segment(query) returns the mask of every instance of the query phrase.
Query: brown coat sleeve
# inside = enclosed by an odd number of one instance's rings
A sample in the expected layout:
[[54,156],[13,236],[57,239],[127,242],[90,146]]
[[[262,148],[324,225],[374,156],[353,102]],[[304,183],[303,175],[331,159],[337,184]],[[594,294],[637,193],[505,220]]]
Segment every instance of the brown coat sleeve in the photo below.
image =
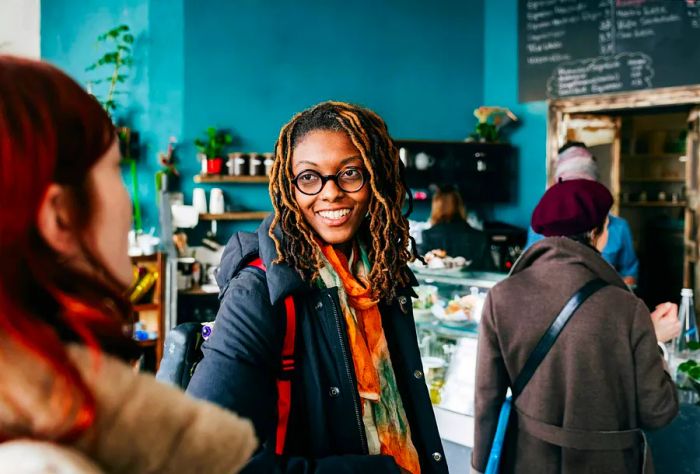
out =
[[671,422],[678,412],[678,401],[676,387],[670,376],[664,369],[664,362],[657,345],[657,342],[649,311],[639,299],[635,312],[631,335],[631,346],[634,352],[635,373],[638,401],[638,419],[641,429],[653,429],[660,428]]
[[490,291],[485,302],[479,329],[476,381],[475,392],[475,409],[474,424],[475,428],[474,445],[472,455],[472,467],[481,472],[485,471],[502,404],[504,400],[510,381],[501,352],[496,332],[493,302]]
[[98,370],[93,365],[93,359],[85,347],[74,345],[69,348],[70,355],[95,397],[97,405],[97,418],[95,423],[74,446],[98,463],[109,473],[137,474],[142,473],[236,473],[249,459],[257,445],[251,423],[213,404],[194,400],[179,390],[156,381],[152,376],[133,373],[129,366],[103,353]]

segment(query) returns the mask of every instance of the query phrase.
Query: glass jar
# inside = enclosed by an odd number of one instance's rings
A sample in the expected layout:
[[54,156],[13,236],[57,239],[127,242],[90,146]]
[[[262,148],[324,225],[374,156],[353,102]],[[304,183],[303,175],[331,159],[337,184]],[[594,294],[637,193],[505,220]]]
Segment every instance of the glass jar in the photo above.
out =
[[249,153],[248,157],[249,169],[249,176],[259,176],[263,175],[264,171],[263,165],[263,161],[261,158],[260,154],[256,153]]
[[274,153],[269,152],[263,154],[264,160],[263,162],[264,166],[264,172],[266,176],[270,176],[274,162]]

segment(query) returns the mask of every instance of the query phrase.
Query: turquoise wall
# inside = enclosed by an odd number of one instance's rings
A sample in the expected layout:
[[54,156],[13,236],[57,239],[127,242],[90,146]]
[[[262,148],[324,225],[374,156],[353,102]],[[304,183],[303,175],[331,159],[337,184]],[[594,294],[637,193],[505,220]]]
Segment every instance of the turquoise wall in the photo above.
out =
[[[263,152],[272,151],[280,129],[294,114],[318,102],[331,99],[355,102],[374,109],[386,120],[393,136],[403,138],[463,139],[473,125],[472,110],[481,103],[483,86],[483,1],[440,1],[439,6],[416,0],[361,0],[354,2],[330,2],[326,0],[275,1],[241,0],[212,0],[205,2],[185,0],[185,77],[184,136],[191,141],[209,125],[230,127],[238,138],[237,150]],[[271,209],[262,185],[228,185],[223,187],[228,199],[237,205],[252,209]],[[191,174],[198,170],[193,151],[187,149],[187,170]],[[236,228],[254,227],[255,223],[237,224]],[[185,182],[186,196],[190,195],[190,184]]]
[[[327,99],[352,101],[372,108],[385,118],[393,135],[398,138],[463,139],[473,127],[472,110],[482,103],[484,84],[484,0],[444,0],[437,6],[416,0],[360,0],[352,3],[304,0],[294,2],[247,0],[170,0],[47,0],[42,2],[42,57],[58,65],[84,84],[90,76],[83,69],[98,57],[94,39],[99,34],[120,23],[128,23],[137,35],[136,62],[125,112],[133,125],[144,133],[144,159],[140,165],[139,188],[147,228],[156,224],[153,175],[158,168],[155,152],[164,148],[170,135],[175,135],[182,144],[179,156],[186,202],[191,202],[192,176],[199,171],[192,142],[208,125],[231,128],[239,140],[235,149],[260,152],[271,151],[281,126],[301,109]],[[251,209],[271,209],[264,185],[224,185],[229,204]],[[257,226],[253,222],[227,225],[224,232]],[[425,217],[426,207],[418,213]]]
[[[181,0],[112,0],[108,2],[96,0],[41,1],[41,52],[42,58],[59,66],[82,84],[87,85],[88,81],[104,75],[94,72],[86,72],[85,68],[99,58],[104,51],[95,41],[98,35],[122,23],[129,25],[136,38],[134,46],[134,65],[123,90],[129,90],[115,116],[116,121],[125,121],[141,132],[143,145],[141,161],[139,162],[138,191],[141,201],[144,230],[158,226],[158,215],[155,205],[154,173],[158,170],[157,151],[165,148],[170,135],[182,136],[182,115],[184,67],[183,48],[183,5]],[[131,179],[125,174],[128,186],[131,191]],[[98,94],[102,90],[98,87],[93,90]]]
[[[192,142],[208,125],[231,128],[237,138],[236,150],[262,152],[271,151],[280,128],[295,113],[324,99],[347,100],[371,107],[386,119],[393,137],[456,140],[464,138],[474,125],[472,110],[480,104],[509,106],[522,121],[510,136],[518,152],[517,198],[513,204],[488,208],[486,216],[525,227],[545,185],[546,102],[517,103],[517,0],[446,0],[435,6],[416,0],[359,1],[348,4],[316,0],[301,0],[296,2],[245,0],[108,0],[42,1],[42,56],[85,83],[90,75],[83,70],[99,55],[94,38],[118,23],[128,23],[136,34],[136,64],[129,84],[131,92],[123,112],[144,135],[144,157],[140,165],[139,186],[146,228],[157,225],[153,176],[158,168],[156,152],[165,148],[169,136],[175,135],[181,144],[178,156],[186,202],[190,202],[194,175],[200,171]],[[222,185],[230,205],[251,209],[271,209],[265,185]],[[256,222],[225,224],[223,233],[256,227]],[[425,219],[428,208],[420,205],[416,217]]]
[[493,211],[492,218],[523,227],[529,226],[530,216],[546,187],[546,136],[547,102],[518,103],[518,49],[517,0],[487,0],[485,4],[484,19],[484,103],[488,105],[497,105],[509,107],[521,120],[510,136],[510,140],[518,151],[517,196],[514,203],[510,205],[498,205]]

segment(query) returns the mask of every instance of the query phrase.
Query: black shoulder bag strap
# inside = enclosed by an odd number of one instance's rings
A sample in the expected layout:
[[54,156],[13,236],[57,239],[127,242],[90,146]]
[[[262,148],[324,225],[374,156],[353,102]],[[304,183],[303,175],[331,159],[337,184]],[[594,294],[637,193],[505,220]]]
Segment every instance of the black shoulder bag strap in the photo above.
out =
[[541,338],[535,348],[530,355],[512,387],[512,394],[513,400],[518,397],[530,380],[536,370],[553,345],[563,329],[573,315],[585,300],[597,291],[609,284],[601,279],[595,279],[588,282],[573,295],[567,302],[561,311]]

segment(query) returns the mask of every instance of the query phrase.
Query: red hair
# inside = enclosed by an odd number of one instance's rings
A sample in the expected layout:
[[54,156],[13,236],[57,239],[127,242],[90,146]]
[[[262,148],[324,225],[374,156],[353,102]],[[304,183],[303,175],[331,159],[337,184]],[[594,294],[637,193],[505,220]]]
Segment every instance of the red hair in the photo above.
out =
[[[123,358],[133,357],[135,345],[126,335],[130,310],[122,289],[88,248],[85,231],[92,218],[89,172],[114,142],[116,136],[113,124],[96,100],[90,96],[74,81],[56,68],[44,63],[0,55],[0,263],[0,337],[5,338],[49,369],[56,379],[49,402],[65,408],[57,415],[62,432],[38,434],[54,439],[72,439],[93,424],[96,401],[68,356],[65,347],[67,342],[79,342],[89,347],[96,356],[101,348]],[[84,253],[96,271],[104,275],[104,280],[82,273],[68,265],[42,238],[37,227],[38,212],[46,191],[53,182],[63,186],[70,197],[71,221]],[[0,438],[13,437],[0,432]]]

